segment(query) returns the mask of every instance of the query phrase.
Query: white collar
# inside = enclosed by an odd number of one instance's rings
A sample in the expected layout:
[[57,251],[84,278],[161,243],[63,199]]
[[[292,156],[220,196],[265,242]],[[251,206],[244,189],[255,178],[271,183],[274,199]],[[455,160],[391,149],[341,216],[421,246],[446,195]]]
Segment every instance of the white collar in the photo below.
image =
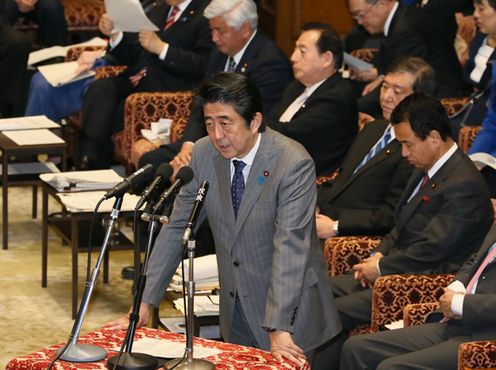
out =
[[398,1],[397,3],[396,1],[393,7],[393,8],[389,14],[384,26],[384,31],[383,29],[384,36],[388,37],[387,36],[389,32],[390,25],[394,16],[395,13],[399,5]]
[[427,173],[429,177],[430,178],[434,178],[433,177],[438,171],[448,160],[455,152],[457,148],[457,145],[454,141],[453,144],[451,148],[440,158],[435,162],[433,166],[429,169]]

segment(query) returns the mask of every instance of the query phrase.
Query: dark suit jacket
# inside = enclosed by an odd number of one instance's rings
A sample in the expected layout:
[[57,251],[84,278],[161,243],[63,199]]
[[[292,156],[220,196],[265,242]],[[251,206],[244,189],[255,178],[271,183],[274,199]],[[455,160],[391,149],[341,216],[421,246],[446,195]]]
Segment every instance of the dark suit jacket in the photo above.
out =
[[302,106],[289,122],[280,122],[279,118],[293,101],[305,90],[305,86],[298,81],[294,81],[287,87],[278,103],[271,111],[266,121],[268,126],[301,143],[312,157],[315,163],[317,175],[329,174],[339,167],[351,144],[357,132],[358,114],[357,107],[349,81],[343,79],[339,73],[335,73],[320,85]]
[[442,29],[443,25],[418,8],[404,7],[400,5],[394,15],[389,30],[388,35],[384,38],[380,48],[373,60],[373,64],[378,68],[379,74],[385,74],[387,67],[392,60],[401,55],[421,57],[432,66],[436,73],[438,85],[437,95],[441,97],[458,96],[465,93],[466,87],[462,75],[462,69],[453,46],[453,40],[448,37]]
[[130,67],[126,74],[132,75],[138,72],[142,67],[147,66],[147,73],[138,86],[143,91],[170,91],[187,90],[197,86],[204,77],[205,69],[212,46],[208,22],[203,15],[203,10],[208,4],[209,0],[193,0],[175,23],[166,30],[163,30],[170,8],[164,1],[160,1],[149,13],[149,18],[160,29],[157,33],[163,41],[169,43],[169,48],[164,61],[160,60],[156,54],[149,53],[142,48],[137,40],[137,34],[125,34],[121,42],[109,52],[120,64],[124,64]]
[[[496,323],[496,317],[494,314],[494,308],[496,305],[496,263],[492,261],[483,271],[478,281],[475,294],[467,294],[464,299],[463,308],[463,314],[460,322],[463,326],[481,330],[481,335],[485,332],[489,334],[486,338],[494,339]],[[493,226],[490,230],[479,251],[473,255],[471,259],[462,266],[456,275],[455,279],[461,281],[466,287],[474,275],[488,253],[490,248],[496,241],[496,226]],[[457,320],[453,320],[455,324]]]
[[401,144],[396,140],[392,141],[354,174],[355,169],[383,134],[389,123],[383,119],[366,125],[354,141],[342,165],[338,176],[332,181],[325,183],[319,187],[318,203],[321,213],[339,221],[339,235],[383,235],[391,231],[394,225],[394,211],[398,203],[412,172],[414,168],[401,156]]
[[[279,47],[259,30],[258,30],[245,51],[239,63],[237,64],[235,72],[244,74],[251,78],[261,93],[263,106],[263,114],[267,113],[279,99],[287,84],[293,79],[291,67],[285,55]],[[207,134],[205,128],[203,120],[203,112],[200,105],[194,101],[191,114],[190,114],[183,137],[183,141],[195,141]],[[205,75],[209,78],[220,72],[224,71],[227,61],[228,56],[220,52],[215,47],[211,53]]]
[[423,177],[423,171],[415,170],[403,194],[395,213],[395,228],[381,242],[375,250],[385,255],[379,263],[382,275],[401,273],[444,273],[457,271],[466,259],[479,248],[494,220],[494,214],[486,184],[478,171],[467,156],[459,148],[415,196],[408,202],[410,196]]

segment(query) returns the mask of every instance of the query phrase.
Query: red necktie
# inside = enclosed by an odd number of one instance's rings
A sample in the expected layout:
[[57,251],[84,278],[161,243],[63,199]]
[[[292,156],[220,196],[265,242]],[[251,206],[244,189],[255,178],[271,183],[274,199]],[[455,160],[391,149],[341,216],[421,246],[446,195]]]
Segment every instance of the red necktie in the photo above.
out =
[[426,185],[430,178],[428,174],[425,174],[422,179],[422,181],[420,187],[421,188],[422,188]]
[[176,6],[174,6],[169,16],[166,21],[165,25],[164,26],[164,30],[168,29],[175,21],[175,18],[179,10],[180,9]]

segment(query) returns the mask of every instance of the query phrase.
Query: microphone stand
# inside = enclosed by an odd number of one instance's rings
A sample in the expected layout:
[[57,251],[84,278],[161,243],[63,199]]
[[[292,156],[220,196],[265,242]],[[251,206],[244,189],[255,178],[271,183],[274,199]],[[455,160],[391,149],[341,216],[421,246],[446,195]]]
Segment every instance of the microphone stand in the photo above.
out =
[[86,344],[79,344],[77,343],[83,321],[87,311],[90,299],[98,277],[100,268],[106,253],[110,236],[119,214],[122,204],[123,196],[118,196],[115,200],[101,249],[96,263],[91,275],[91,279],[86,285],[78,312],[69,339],[71,341],[58,352],[64,351],[60,356],[61,360],[72,362],[94,362],[106,358],[107,354],[106,350],[98,346]]
[[[139,320],[139,311],[146,282],[146,275],[145,273],[153,244],[155,230],[160,220],[153,212],[150,217],[149,231],[149,235],[145,252],[143,264],[139,276],[134,293],[132,311],[130,315],[128,328],[124,339],[125,345],[125,352],[116,355],[109,358],[106,365],[108,369],[125,370],[152,370],[157,369],[158,365],[157,359],[150,355],[142,353],[131,353],[136,327]],[[139,265],[139,251],[138,253],[138,267]],[[135,272],[139,271],[135,267]]]
[[187,248],[189,264],[188,273],[187,296],[187,312],[186,319],[187,317],[186,334],[186,359],[182,358],[177,358],[166,363],[164,368],[168,369],[193,370],[211,370],[215,369],[214,363],[201,359],[193,359],[193,344],[194,322],[194,297],[195,293],[194,270],[194,261],[196,245],[196,242],[191,234],[187,244]]

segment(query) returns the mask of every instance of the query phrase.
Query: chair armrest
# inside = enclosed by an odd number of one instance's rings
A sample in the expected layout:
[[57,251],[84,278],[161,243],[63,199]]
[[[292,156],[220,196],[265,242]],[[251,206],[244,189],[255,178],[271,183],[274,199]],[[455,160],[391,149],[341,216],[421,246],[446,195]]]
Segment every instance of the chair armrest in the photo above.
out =
[[458,369],[461,370],[471,369],[492,368],[496,368],[496,343],[495,339],[490,341],[478,341],[461,343],[458,349]]
[[404,307],[403,311],[403,315],[404,327],[424,324],[429,314],[435,311],[439,306],[439,302],[431,302],[433,303],[428,303],[408,304]]
[[352,50],[350,54],[355,57],[364,61],[369,62],[370,62],[378,51],[380,49],[376,48],[359,48],[361,49]]
[[112,77],[114,77],[118,75],[124,71],[128,67],[124,65],[118,65],[116,66],[104,66],[96,68],[94,78],[97,79]]
[[351,270],[352,266],[358,263],[369,256],[371,251],[378,245],[382,238],[375,236],[345,236],[343,237],[334,237],[326,240],[324,246],[324,254],[328,264],[329,276],[335,276]]
[[81,54],[85,51],[95,51],[99,50],[103,52],[105,49],[106,51],[106,46],[73,46],[68,49],[66,53],[65,60],[66,62],[75,61],[78,59]]
[[390,275],[381,277],[376,280],[373,290],[371,326],[373,330],[377,331],[381,326],[402,319],[403,309],[407,304],[437,302],[444,292],[442,287],[446,287],[454,278],[453,274],[434,275],[416,274],[404,274],[402,275]]

